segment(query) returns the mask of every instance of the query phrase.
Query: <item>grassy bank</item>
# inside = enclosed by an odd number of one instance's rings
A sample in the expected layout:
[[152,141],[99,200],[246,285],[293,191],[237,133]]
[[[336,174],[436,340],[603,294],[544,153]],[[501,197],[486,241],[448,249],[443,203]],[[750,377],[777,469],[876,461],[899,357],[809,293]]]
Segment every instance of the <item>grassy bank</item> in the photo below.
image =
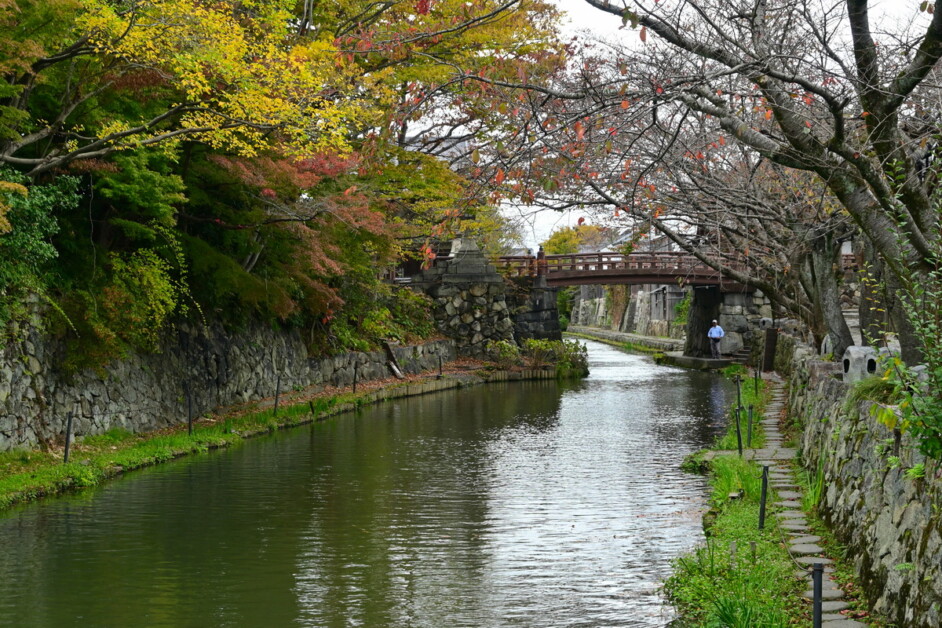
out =
[[276,415],[273,407],[261,408],[257,406],[233,408],[225,414],[205,416],[194,422],[191,435],[184,424],[153,432],[135,434],[116,428],[104,434],[82,438],[71,447],[69,463],[63,463],[64,449],[34,450],[17,450],[0,453],[0,509],[41,497],[95,486],[124,472],[156,464],[180,457],[236,444],[247,438],[285,428],[309,423],[377,402],[494,381],[542,378],[555,379],[557,375],[551,370],[506,372],[487,369],[464,370],[460,367],[440,378],[434,375],[411,377],[405,381],[385,380],[360,384],[357,394],[341,389],[329,389],[313,395],[301,392],[283,401]]
[[809,624],[810,609],[801,597],[805,586],[793,575],[797,568],[786,548],[775,517],[767,516],[763,530],[758,529],[761,471],[757,466],[734,456],[721,456],[712,461],[711,479],[712,489],[707,542],[692,553],[675,561],[673,575],[665,582],[665,591],[682,616],[681,626],[720,626],[734,628],[773,628]]
[[[810,608],[802,599],[804,585],[793,575],[797,567],[789,555],[776,519],[768,508],[763,531],[758,529],[761,488],[761,468],[733,454],[717,456],[707,464],[711,485],[710,510],[703,519],[708,541],[692,553],[675,561],[673,574],[665,583],[665,591],[682,616],[677,625],[770,628],[810,624]],[[742,378],[742,403],[745,408],[753,404],[756,422],[752,445],[758,448],[764,441],[764,435],[758,424],[767,400],[765,382]],[[730,410],[730,419],[727,431],[713,447],[718,450],[737,450],[737,440],[734,417],[736,405],[735,400]],[[743,375],[734,367],[726,371],[727,376]],[[770,490],[768,503],[775,501]],[[742,426],[744,441],[746,428],[744,421]],[[687,464],[696,468],[703,463]]]
[[[765,434],[759,423],[764,413],[767,402],[766,385],[762,379],[758,380],[748,376],[746,369],[740,365],[733,365],[723,369],[723,375],[735,381],[736,376],[740,378],[740,387],[742,410],[739,415],[740,432],[744,448],[748,446],[748,408],[753,407],[753,427],[751,443],[751,448],[761,448],[765,443]],[[727,430],[723,437],[716,442],[713,449],[722,450],[738,450],[738,439],[736,427],[737,410],[734,402],[729,409],[727,421]]]
[[310,422],[353,408],[366,396],[341,394],[313,399],[280,408],[276,416],[273,409],[236,412],[228,416],[210,416],[194,422],[192,434],[188,433],[186,424],[148,433],[134,434],[122,429],[113,429],[104,434],[86,437],[72,445],[68,464],[63,462],[64,451],[60,449],[23,451],[17,450],[0,453],[0,509],[22,502],[45,496],[97,485],[121,473],[188,455],[235,444],[246,438],[283,428]]
[[258,404],[230,408],[225,413],[206,416],[194,422],[192,433],[182,424],[154,432],[135,434],[119,429],[83,438],[71,447],[69,463],[65,463],[63,448],[40,450],[0,452],[0,509],[39,497],[95,486],[121,473],[184,456],[232,445],[253,436],[326,418],[367,404],[484,383],[532,379],[562,379],[583,377],[589,373],[585,347],[575,342],[527,340],[521,349],[507,342],[504,353],[493,347],[500,359],[492,364],[463,357],[449,364],[443,373],[408,376],[403,380],[391,379],[364,382],[352,390],[318,386],[284,395],[277,413],[271,400],[266,402],[270,408]]
[[662,354],[664,350],[648,346],[640,343],[623,341],[617,341],[594,335],[575,332],[566,331],[565,335],[588,340],[591,340],[612,346],[629,352],[644,353],[654,355]]

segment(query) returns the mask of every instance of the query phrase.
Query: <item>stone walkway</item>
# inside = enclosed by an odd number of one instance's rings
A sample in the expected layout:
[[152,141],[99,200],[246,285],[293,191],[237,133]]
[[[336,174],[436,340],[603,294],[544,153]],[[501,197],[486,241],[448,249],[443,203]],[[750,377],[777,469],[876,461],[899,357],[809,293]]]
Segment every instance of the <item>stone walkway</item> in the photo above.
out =
[[[744,449],[743,456],[761,466],[769,466],[769,483],[779,500],[773,505],[783,510],[774,514],[786,536],[790,553],[797,564],[805,567],[796,571],[796,576],[806,581],[807,587],[804,597],[810,601],[814,598],[811,571],[813,563],[820,563],[824,565],[822,617],[822,627],[829,628],[865,626],[867,625],[847,618],[839,613],[849,606],[843,599],[843,592],[832,577],[833,568],[831,559],[819,557],[825,552],[819,544],[821,540],[819,536],[812,535],[802,508],[802,495],[800,486],[796,482],[792,465],[796,455],[796,449],[784,447],[778,418],[784,408],[786,395],[780,384],[766,380],[772,387],[771,399],[760,422],[766,436],[764,449]],[[704,458],[711,459],[717,455],[737,454],[730,451],[709,452]]]

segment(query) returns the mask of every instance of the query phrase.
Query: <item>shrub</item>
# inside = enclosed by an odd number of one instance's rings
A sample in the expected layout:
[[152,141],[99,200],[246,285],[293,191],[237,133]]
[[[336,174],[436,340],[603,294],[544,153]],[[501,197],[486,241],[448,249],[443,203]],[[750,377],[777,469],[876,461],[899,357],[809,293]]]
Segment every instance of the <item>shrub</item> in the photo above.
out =
[[531,368],[539,368],[545,366],[551,362],[554,354],[553,341],[533,339],[525,339],[523,343],[523,353],[526,358],[528,363]]
[[675,315],[674,324],[681,325],[685,325],[687,322],[690,308],[692,301],[692,291],[688,291],[685,295],[683,299],[675,304],[674,309]]
[[426,295],[408,288],[403,287],[394,290],[391,298],[390,309],[392,317],[399,329],[398,339],[403,341],[428,338],[436,333],[435,321],[432,315],[432,299]]
[[520,348],[512,341],[501,340],[487,342],[486,351],[487,356],[501,369],[508,369],[520,364],[521,358]]
[[559,314],[559,322],[561,331],[565,331],[568,329],[570,321],[568,317],[564,314]]
[[523,351],[533,368],[550,364],[555,364],[557,375],[561,377],[584,376],[588,374],[588,358],[586,346],[574,340],[552,341],[546,340],[526,339],[524,343]]
[[67,212],[77,206],[79,198],[77,192],[79,179],[68,176],[58,176],[54,183],[27,186],[28,178],[11,170],[1,169],[0,180],[7,184],[0,188],[0,206],[6,209],[4,217],[0,211],[0,327],[8,320],[22,314],[25,295],[30,292],[46,295],[51,265],[58,255],[50,240],[60,229],[55,215]]

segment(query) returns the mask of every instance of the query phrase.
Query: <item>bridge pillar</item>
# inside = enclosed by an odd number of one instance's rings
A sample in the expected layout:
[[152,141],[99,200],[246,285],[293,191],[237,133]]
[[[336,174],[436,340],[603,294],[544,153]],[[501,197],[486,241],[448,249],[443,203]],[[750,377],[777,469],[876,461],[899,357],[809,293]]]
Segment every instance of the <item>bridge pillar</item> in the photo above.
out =
[[690,310],[688,315],[687,336],[684,351],[685,355],[697,357],[710,357],[710,351],[707,332],[713,319],[717,319],[726,334],[721,344],[721,353],[725,355],[733,355],[745,349],[751,349],[758,346],[760,335],[760,321],[762,317],[771,315],[771,305],[761,292],[721,292],[717,286],[694,287]]
[[506,300],[506,286],[503,278],[487,260],[475,243],[468,239],[464,238],[453,241],[451,255],[447,262],[441,263],[413,278],[413,285],[430,295],[434,303],[433,314],[440,332],[455,340],[459,355],[475,357],[484,357],[488,341],[504,340],[513,342],[514,326]]
[[507,298],[514,324],[514,336],[518,343],[526,339],[551,340],[562,340],[562,335],[557,304],[557,289],[548,287],[545,276],[538,276],[532,279],[528,277],[508,278],[513,287]]
[[[688,314],[687,325],[687,331],[684,349],[684,355],[695,357],[704,357],[709,358],[711,354],[707,333],[711,325],[712,320],[719,319],[722,296],[718,286],[695,286]],[[725,347],[721,344],[722,350],[725,351]]]

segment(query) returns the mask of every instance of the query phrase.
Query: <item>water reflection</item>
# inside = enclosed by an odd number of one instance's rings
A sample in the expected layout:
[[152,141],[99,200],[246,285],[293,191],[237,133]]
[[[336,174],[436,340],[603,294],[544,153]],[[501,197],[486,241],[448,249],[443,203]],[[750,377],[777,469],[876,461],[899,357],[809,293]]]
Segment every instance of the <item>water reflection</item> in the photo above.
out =
[[591,344],[592,375],[583,383],[561,386],[551,382],[511,383],[404,400],[335,420],[249,442],[234,449],[133,474],[96,491],[19,509],[0,517],[0,625],[33,626],[551,626],[662,626],[671,616],[656,592],[672,557],[698,541],[704,489],[701,479],[678,471],[679,460],[714,437],[730,387],[710,375],[655,366],[646,358]]

